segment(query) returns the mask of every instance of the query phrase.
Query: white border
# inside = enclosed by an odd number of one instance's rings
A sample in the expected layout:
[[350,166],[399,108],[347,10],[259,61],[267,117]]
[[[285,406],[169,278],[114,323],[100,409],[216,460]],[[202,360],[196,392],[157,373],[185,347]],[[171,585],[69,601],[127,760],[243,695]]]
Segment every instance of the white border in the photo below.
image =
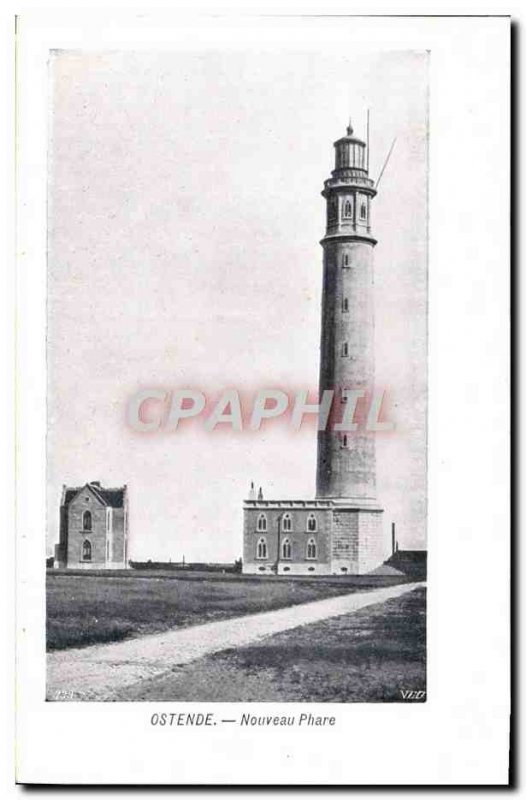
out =
[[[347,27],[344,19],[296,18],[191,19],[183,14],[122,19],[119,14],[81,16],[66,13],[37,15],[20,19],[19,217],[18,254],[19,371],[18,376],[18,781],[60,783],[106,783],[502,784],[507,782],[509,692],[508,305],[509,251],[509,20],[485,18],[360,18]],[[45,407],[45,158],[48,91],[45,65],[49,48],[136,48],[172,45],[175,37],[181,47],[187,41],[243,47],[266,40],[270,46],[323,48],[343,39],[355,49],[431,49],[430,314],[429,540],[430,572],[428,702],[424,705],[364,705],[330,706],[338,716],[337,727],[320,732],[234,729],[151,729],[148,715],[159,704],[44,704],[44,597]],[[305,709],[287,703],[288,714]],[[220,713],[228,707],[215,703],[211,710]]]

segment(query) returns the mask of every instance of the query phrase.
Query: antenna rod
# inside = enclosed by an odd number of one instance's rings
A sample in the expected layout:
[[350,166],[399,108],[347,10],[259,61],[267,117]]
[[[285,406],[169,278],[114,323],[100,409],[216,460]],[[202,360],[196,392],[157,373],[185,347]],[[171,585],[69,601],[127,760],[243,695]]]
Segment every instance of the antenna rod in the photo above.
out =
[[395,137],[392,143],[384,163],[378,178],[376,182],[375,187],[377,189],[380,181],[388,162],[394,148],[396,141],[397,137]]
[[369,160],[370,162],[369,153],[369,125],[370,125],[369,121],[370,109],[367,109],[367,173],[369,170]]

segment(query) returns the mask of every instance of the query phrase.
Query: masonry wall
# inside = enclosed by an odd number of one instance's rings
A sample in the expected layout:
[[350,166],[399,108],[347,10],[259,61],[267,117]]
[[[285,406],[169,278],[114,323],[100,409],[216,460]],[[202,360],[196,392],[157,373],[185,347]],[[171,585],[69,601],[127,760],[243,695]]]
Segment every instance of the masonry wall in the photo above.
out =
[[359,573],[362,574],[369,572],[384,562],[388,557],[390,553],[389,542],[389,537],[385,535],[384,526],[383,513],[379,511],[361,511],[359,514]]
[[358,511],[352,510],[335,510],[333,514],[332,537],[331,570],[332,574],[357,574],[359,570],[359,547],[358,538],[359,534],[358,517]]
[[[275,573],[277,569],[279,574],[317,574],[330,571],[330,542],[331,514],[330,510],[306,506],[300,509],[289,507],[270,508],[264,505],[253,508],[244,508],[244,527],[243,572],[257,574]],[[282,544],[285,539],[289,539],[291,546],[291,559],[284,559],[280,552],[278,560],[278,537]],[[292,521],[292,531],[278,531],[279,521],[285,513],[290,513]],[[262,536],[267,541],[267,559],[257,559],[257,543]],[[317,552],[316,559],[307,559],[307,545],[310,538],[315,540]],[[263,512],[267,517],[267,531],[257,530],[258,519]],[[315,515],[318,529],[314,532],[309,531],[307,523],[310,513]]]
[[67,545],[68,509],[62,504],[60,508],[59,527],[59,543],[54,548],[54,568],[65,568],[67,561]]
[[[106,566],[106,542],[107,520],[106,507],[97,500],[92,493],[86,490],[81,492],[69,503],[68,515],[67,566],[81,568],[100,568]],[[85,540],[91,542],[91,561],[82,561],[82,547]],[[83,515],[86,510],[90,511],[92,516],[92,531],[84,530],[83,523]]]
[[110,556],[109,561],[111,566],[115,568],[123,568],[127,565],[126,542],[127,530],[126,532],[127,521],[125,508],[116,508],[111,510],[112,517],[112,521],[110,541]]

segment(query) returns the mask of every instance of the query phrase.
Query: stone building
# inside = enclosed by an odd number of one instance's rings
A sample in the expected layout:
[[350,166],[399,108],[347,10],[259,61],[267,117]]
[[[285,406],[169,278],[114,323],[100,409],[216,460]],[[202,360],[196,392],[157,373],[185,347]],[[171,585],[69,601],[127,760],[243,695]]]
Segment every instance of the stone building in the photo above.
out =
[[[243,572],[259,574],[363,574],[380,565],[388,554],[388,544],[383,532],[382,509],[376,498],[375,433],[366,431],[363,424],[357,430],[341,431],[330,424],[318,436],[316,496],[315,500],[265,500],[261,488],[256,498],[253,485],[244,506]],[[326,201],[326,233],[321,242],[323,249],[323,286],[319,391],[334,390],[332,417],[341,420],[354,389],[370,398],[374,389],[374,310],[373,251],[376,241],[371,231],[372,201],[376,194],[375,186],[368,173],[368,154],[365,142],[355,137],[350,123],[346,135],[335,142],[335,168],[325,182],[322,194]]]
[[59,543],[55,548],[54,566],[58,568],[113,569],[127,568],[128,500],[127,487],[105,488],[96,480],[79,487],[63,487],[60,509]]

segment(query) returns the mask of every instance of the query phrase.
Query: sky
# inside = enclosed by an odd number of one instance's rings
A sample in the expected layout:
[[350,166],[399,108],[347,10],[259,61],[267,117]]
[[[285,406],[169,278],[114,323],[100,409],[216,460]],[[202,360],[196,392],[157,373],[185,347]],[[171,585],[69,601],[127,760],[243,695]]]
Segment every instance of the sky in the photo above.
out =
[[365,138],[366,108],[370,109],[370,175],[376,179],[395,136],[396,143],[372,207],[372,230],[378,241],[375,251],[376,383],[387,390],[394,432],[377,436],[378,495],[383,507],[386,532],[394,521],[401,549],[426,547],[427,221],[427,54],[407,51],[358,54],[197,50],[193,52],[54,52],[50,59],[50,95],[48,211],[48,325],[47,550],[57,541],[61,487],[96,480],[107,486],[128,485],[130,508],[129,552],[132,559],[231,561],[242,553],[242,503],[252,479],[268,499],[315,497],[316,431],[311,424],[294,433],[284,424],[266,424],[259,432],[205,431],[198,423],[185,423],[176,432],[136,433],[125,424],[128,400],[141,388],[194,388],[214,398],[232,386],[249,395],[262,387],[316,391],[318,382],[324,205],[320,192],[334,165],[333,141],[343,135],[350,115],[356,134]]

